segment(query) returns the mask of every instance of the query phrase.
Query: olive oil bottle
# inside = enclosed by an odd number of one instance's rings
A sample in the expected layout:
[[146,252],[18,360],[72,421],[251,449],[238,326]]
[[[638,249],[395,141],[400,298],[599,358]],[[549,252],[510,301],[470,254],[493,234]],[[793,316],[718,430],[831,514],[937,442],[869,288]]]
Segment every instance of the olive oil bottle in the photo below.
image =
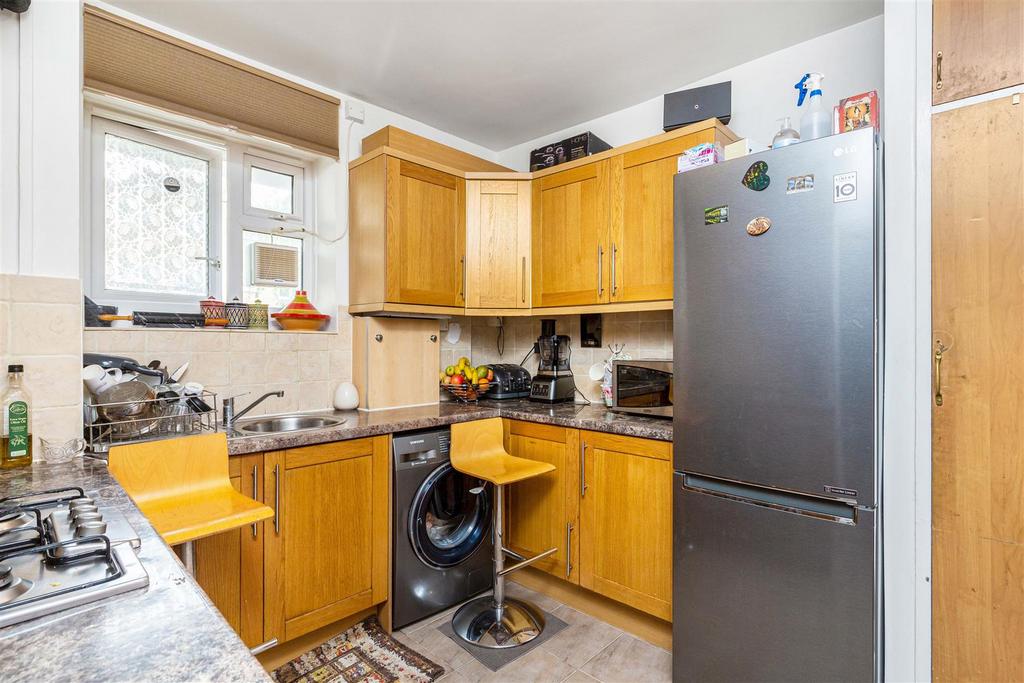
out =
[[0,401],[0,409],[2,409],[2,435],[0,441],[0,467],[5,469],[31,465],[33,456],[32,444],[30,398],[28,393],[22,384],[23,365],[8,365],[7,387]]

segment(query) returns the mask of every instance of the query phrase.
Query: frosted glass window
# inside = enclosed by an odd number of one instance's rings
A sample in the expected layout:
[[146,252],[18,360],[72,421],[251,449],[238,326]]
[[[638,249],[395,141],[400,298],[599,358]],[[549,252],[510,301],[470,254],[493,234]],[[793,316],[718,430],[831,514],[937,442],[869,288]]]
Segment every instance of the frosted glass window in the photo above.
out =
[[206,160],[106,133],[104,143],[104,279],[107,290],[187,295],[203,299],[209,292],[209,268],[207,262],[195,258],[209,256],[209,222],[210,164]]
[[294,213],[293,200],[294,193],[293,189],[294,179],[292,175],[264,169],[256,166],[251,166],[250,204],[253,208],[285,215],[290,215]]
[[[294,298],[295,289],[291,287],[260,285],[252,285],[252,261],[253,253],[252,244],[260,243],[298,247],[298,272],[302,274],[303,258],[303,240],[298,238],[263,233],[257,231],[243,230],[243,300],[249,304],[260,298],[262,303],[269,304],[271,312],[283,308]],[[300,283],[299,289],[303,288]]]

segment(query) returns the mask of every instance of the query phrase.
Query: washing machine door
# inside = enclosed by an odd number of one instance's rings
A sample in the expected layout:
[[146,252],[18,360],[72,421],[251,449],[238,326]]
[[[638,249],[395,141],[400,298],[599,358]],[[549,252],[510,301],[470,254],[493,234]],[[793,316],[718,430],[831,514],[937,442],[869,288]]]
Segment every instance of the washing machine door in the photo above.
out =
[[[477,550],[490,532],[491,514],[490,496],[482,481],[458,472],[448,462],[431,472],[417,491],[410,507],[409,533],[412,546],[417,556],[427,565],[438,568],[447,568],[460,564]],[[480,493],[471,492],[475,488],[484,488]]]

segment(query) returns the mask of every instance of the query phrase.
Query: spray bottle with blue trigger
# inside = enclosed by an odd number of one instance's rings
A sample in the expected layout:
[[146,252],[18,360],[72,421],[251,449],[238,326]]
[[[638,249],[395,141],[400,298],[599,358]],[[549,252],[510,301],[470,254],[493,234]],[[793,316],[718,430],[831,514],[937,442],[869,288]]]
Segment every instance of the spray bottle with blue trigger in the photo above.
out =
[[801,80],[794,86],[799,92],[797,107],[804,106],[805,98],[809,98],[807,102],[807,107],[800,121],[800,138],[805,141],[822,137],[831,134],[831,116],[823,109],[821,84],[824,78],[823,74],[815,72],[805,73]]

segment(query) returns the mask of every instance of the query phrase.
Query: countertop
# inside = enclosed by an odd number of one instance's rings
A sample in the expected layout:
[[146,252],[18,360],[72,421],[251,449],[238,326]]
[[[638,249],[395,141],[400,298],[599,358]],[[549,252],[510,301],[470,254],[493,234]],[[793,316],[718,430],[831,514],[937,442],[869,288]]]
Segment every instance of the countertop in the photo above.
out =
[[86,458],[58,465],[36,463],[33,467],[0,471],[0,497],[67,486],[81,486],[89,494],[97,494],[99,506],[116,508],[124,513],[142,541],[139,556],[149,576],[149,587],[76,608],[0,629],[0,680],[153,681],[263,681],[270,680],[261,666],[120,487],[109,474],[104,462]]
[[502,400],[483,400],[476,404],[466,404],[450,401],[430,406],[374,411],[335,411],[329,414],[345,421],[333,427],[288,433],[236,437],[229,440],[229,452],[233,455],[284,449],[440,426],[479,419],[499,417],[644,438],[668,441],[672,441],[672,423],[670,419],[615,413],[599,404],[566,403],[549,405],[529,401],[525,399]]

